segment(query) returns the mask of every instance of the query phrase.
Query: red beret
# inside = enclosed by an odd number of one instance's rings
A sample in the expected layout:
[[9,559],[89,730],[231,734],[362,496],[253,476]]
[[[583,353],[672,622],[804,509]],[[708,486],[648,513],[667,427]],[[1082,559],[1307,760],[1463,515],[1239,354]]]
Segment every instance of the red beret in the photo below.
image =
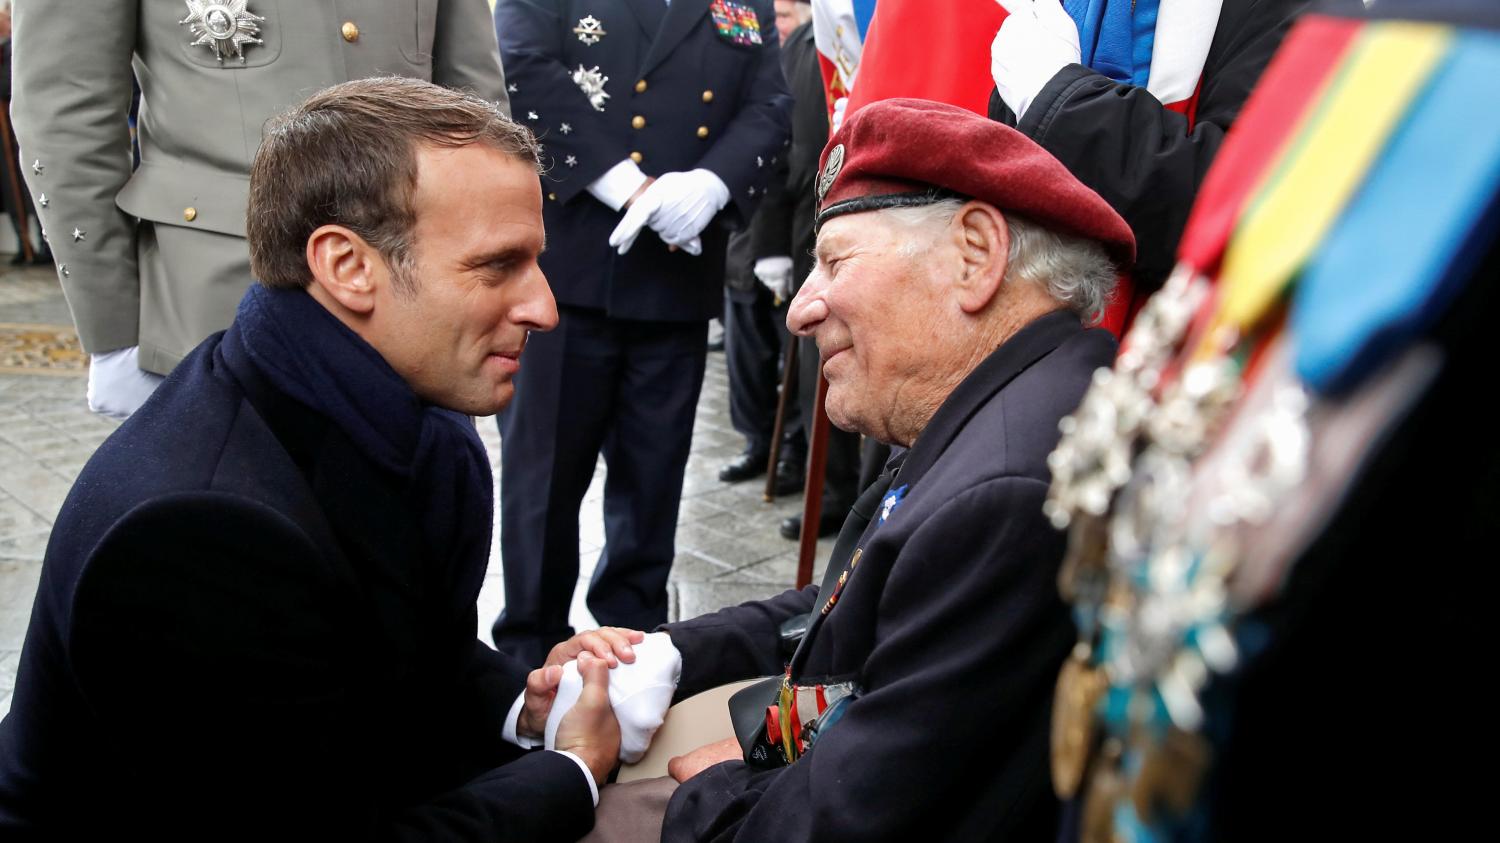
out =
[[1135,241],[1129,226],[1098,194],[1078,181],[1056,158],[1015,129],[958,107],[929,100],[897,98],[875,101],[849,116],[822,153],[818,182],[818,226],[837,215],[892,207],[928,204],[949,195],[980,200],[1023,216],[1046,228],[1101,242],[1122,268],[1135,260]]

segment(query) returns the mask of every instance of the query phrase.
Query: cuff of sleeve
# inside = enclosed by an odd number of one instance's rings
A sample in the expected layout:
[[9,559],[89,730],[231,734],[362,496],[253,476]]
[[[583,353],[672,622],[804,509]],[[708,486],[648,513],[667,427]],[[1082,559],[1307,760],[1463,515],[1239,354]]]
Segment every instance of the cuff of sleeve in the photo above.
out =
[[626,158],[612,167],[587,187],[588,192],[613,210],[619,211],[642,184],[646,181],[647,177],[633,160]]
[[[505,741],[525,749],[531,749],[542,745],[541,741],[518,734],[518,720],[524,703],[525,693],[519,694],[508,712],[502,731],[502,737]],[[592,784],[592,778],[590,774],[590,781]]]
[[592,773],[585,762],[578,756],[570,751],[562,750],[549,750],[565,756],[572,760],[581,770],[589,787],[593,804],[597,809],[599,802],[599,794],[598,787],[595,781]]
[[1041,144],[1059,108],[1074,94],[1078,87],[1091,78],[1109,79],[1081,64],[1069,64],[1058,70],[1029,101],[1023,111],[1014,111],[1016,118],[1015,127],[1019,131]]
[[729,189],[723,180],[711,170],[704,168],[699,168],[693,172],[699,175],[706,187],[716,207],[716,212],[723,209],[728,203],[730,196]]

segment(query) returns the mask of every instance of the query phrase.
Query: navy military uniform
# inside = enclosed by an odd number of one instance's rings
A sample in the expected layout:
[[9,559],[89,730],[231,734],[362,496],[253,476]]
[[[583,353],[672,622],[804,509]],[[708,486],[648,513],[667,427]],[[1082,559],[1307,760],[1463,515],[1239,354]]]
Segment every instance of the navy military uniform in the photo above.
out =
[[[771,160],[786,144],[790,103],[778,58],[771,3],[760,0],[499,0],[495,23],[515,117],[538,135],[546,152],[544,217],[551,245],[540,261],[559,304],[560,328],[531,338],[511,405],[499,420],[502,434],[501,541],[507,608],[496,624],[496,645],[537,662],[552,644],[572,634],[566,619],[578,569],[578,509],[602,450],[610,468],[604,497],[606,544],[588,599],[599,622],[648,629],[666,620],[665,584],[673,556],[677,511],[705,358],[706,320],[720,313],[727,233],[750,217],[770,178]],[[701,233],[702,255],[670,250],[654,233],[645,230],[627,253],[619,256],[607,241],[622,215],[586,190],[602,175],[629,159],[648,175],[708,169],[728,188],[729,202]],[[763,31],[746,31],[749,22],[766,24]]]

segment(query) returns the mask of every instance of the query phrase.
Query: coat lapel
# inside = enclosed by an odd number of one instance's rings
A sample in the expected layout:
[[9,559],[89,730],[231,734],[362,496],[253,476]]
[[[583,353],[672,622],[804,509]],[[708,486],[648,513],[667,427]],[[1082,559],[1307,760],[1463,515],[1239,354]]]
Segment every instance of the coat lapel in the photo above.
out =
[[668,4],[663,0],[625,0],[625,4],[636,17],[643,31],[649,40],[654,37],[660,29],[668,10]]
[[639,75],[643,77],[663,61],[682,40],[688,36],[706,13],[710,0],[672,0],[660,29],[652,43]]

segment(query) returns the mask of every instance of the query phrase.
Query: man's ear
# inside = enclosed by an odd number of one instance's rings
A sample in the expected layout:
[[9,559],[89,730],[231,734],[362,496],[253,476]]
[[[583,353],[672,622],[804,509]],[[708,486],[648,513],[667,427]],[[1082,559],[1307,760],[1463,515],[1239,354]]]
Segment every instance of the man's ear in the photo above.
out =
[[962,262],[962,275],[956,287],[960,306],[966,313],[974,314],[984,310],[999,293],[1008,264],[1010,247],[1009,231],[1003,216],[996,208],[983,202],[969,201],[954,215],[951,233],[956,241]]
[[319,227],[309,236],[306,247],[306,258],[314,284],[327,296],[349,311],[359,314],[368,314],[374,307],[376,290],[383,277],[384,264],[378,252],[361,237],[343,226],[330,224]]

